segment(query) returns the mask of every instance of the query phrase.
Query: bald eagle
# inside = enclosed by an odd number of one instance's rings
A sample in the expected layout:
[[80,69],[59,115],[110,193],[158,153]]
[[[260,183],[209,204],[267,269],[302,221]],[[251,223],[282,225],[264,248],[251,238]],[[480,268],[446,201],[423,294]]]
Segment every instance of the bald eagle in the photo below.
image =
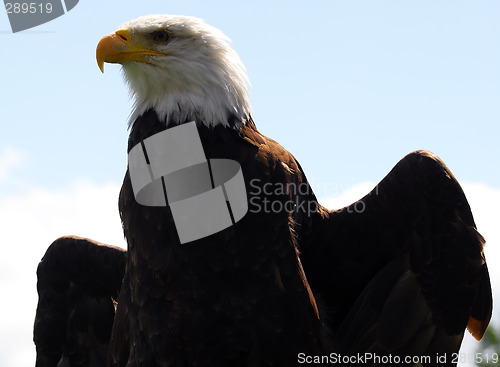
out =
[[194,121],[207,159],[231,159],[241,164],[249,205],[264,200],[278,204],[267,210],[262,206],[251,208],[240,221],[219,232],[181,245],[170,206],[143,206],[136,201],[128,170],[119,197],[119,210],[128,247],[127,252],[83,238],[62,237],[51,245],[37,268],[39,300],[34,327],[38,366],[287,366],[320,363],[352,365],[455,365],[465,328],[479,341],[491,318],[492,304],[489,276],[483,252],[484,239],[476,229],[471,211],[460,185],[437,155],[419,150],[404,157],[370,193],[346,208],[330,211],[319,204],[296,158],[275,141],[259,133],[252,118],[245,68],[223,33],[192,16],[148,15],[128,22],[98,42],[97,61],[102,72],[104,63],[120,63],[135,101],[130,121],[129,151],[149,137],[176,126]]

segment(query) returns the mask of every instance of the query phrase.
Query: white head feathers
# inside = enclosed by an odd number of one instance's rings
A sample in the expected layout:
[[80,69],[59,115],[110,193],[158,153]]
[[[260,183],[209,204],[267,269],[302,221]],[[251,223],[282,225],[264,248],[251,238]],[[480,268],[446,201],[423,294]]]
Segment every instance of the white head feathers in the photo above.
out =
[[[167,15],[147,15],[123,24],[121,28],[129,31],[131,37],[142,42],[156,51],[164,52],[165,56],[148,56],[148,62],[127,61],[122,63],[125,78],[129,85],[135,101],[134,109],[131,116],[131,123],[146,110],[154,108],[160,118],[170,124],[194,120],[210,126],[221,124],[228,127],[232,118],[241,121],[247,120],[251,112],[251,108],[248,96],[248,80],[245,69],[239,57],[229,44],[230,40],[219,30],[194,17]],[[159,31],[166,32],[168,40],[153,40],[153,34]]]

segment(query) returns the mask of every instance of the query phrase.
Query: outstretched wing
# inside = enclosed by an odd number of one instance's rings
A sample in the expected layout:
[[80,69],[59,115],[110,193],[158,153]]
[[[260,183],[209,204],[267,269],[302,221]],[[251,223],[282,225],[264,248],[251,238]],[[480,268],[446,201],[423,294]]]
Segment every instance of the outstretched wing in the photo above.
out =
[[[322,319],[330,327],[339,350],[345,354],[370,353],[374,355],[429,356],[434,359],[428,365],[437,365],[436,356],[458,351],[466,326],[476,339],[482,338],[491,316],[492,300],[488,271],[483,252],[484,239],[477,231],[467,200],[458,182],[440,159],[429,152],[417,151],[403,158],[370,194],[350,206],[331,212],[321,207],[321,219],[316,221],[309,237],[301,247],[303,265],[310,285],[318,300]],[[447,364],[453,364],[452,355],[447,355]]]
[[105,366],[107,352],[115,311],[115,303],[119,293],[125,269],[126,251],[120,248],[104,245],[88,239],[73,237],[60,237],[48,248],[37,269],[38,282],[37,286],[39,297],[34,326],[34,337],[37,353],[36,367],[57,366]]

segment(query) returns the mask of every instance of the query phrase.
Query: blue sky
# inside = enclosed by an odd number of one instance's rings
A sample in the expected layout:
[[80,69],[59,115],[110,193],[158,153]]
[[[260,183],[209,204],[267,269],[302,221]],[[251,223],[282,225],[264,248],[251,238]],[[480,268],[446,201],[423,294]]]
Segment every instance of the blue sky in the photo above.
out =
[[0,146],[13,146],[29,154],[20,176],[31,179],[46,187],[63,186],[76,177],[90,177],[101,182],[120,180],[126,163],[127,118],[132,104],[117,65],[108,65],[103,76],[95,64],[95,47],[101,36],[114,30],[123,22],[143,14],[164,12],[196,15],[227,33],[246,66],[252,83],[252,99],[256,124],[264,133],[276,139],[297,157],[313,182],[333,181],[344,185],[367,180],[379,180],[405,154],[415,149],[430,149],[443,158],[459,179],[500,185],[500,145],[498,141],[500,129],[500,75],[499,26],[500,3],[496,1],[401,1],[259,2],[224,2],[108,1],[96,7],[94,2],[82,0],[71,12],[49,23],[19,34],[11,34],[6,14],[0,12],[0,33],[3,49],[0,98],[2,108]]
[[[12,320],[12,330],[17,330],[28,351],[24,360],[14,357],[3,357],[12,367],[34,359],[29,333],[36,300],[34,272],[38,261],[48,245],[56,236],[73,233],[115,243],[122,241],[116,206],[119,187],[126,168],[127,124],[131,102],[118,65],[106,65],[105,73],[101,74],[95,61],[95,48],[100,38],[128,20],[150,13],[167,13],[199,16],[228,34],[247,68],[252,85],[251,96],[256,124],[263,133],[278,141],[296,156],[313,184],[330,190],[318,192],[319,197],[340,196],[360,185],[368,191],[369,183],[376,183],[406,154],[416,149],[429,149],[438,154],[470,192],[480,212],[477,223],[491,233],[488,238],[500,238],[493,228],[498,221],[493,198],[500,191],[500,2],[483,0],[366,1],[346,0],[294,2],[288,1],[112,1],[100,2],[81,0],[73,10],[52,22],[12,35],[6,13],[0,10],[0,40],[2,47],[0,78],[0,218],[5,218],[4,238],[12,253],[12,257],[31,255],[30,260],[17,267],[6,263],[0,274],[0,288],[19,292],[5,280],[21,274],[30,274],[21,297],[27,297],[23,327]],[[2,355],[14,349],[5,344]]]

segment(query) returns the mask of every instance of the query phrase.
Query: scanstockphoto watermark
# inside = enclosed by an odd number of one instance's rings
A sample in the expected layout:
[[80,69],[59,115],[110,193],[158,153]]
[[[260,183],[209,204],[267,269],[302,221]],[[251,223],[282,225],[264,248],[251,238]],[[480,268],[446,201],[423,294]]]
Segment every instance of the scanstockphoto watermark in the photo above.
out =
[[246,215],[248,207],[246,189],[241,167],[237,161],[226,159],[207,159],[202,144],[195,121],[191,121],[165,130],[151,136],[136,144],[130,151],[128,157],[129,176],[136,201],[141,205],[157,207],[170,207],[181,245],[212,235],[233,225]]
[[[365,364],[369,365],[378,364],[386,365],[388,364],[392,365],[401,364],[426,364],[433,363],[433,358],[430,356],[404,356],[404,357],[397,355],[378,355],[374,353],[360,353],[352,355],[345,355],[333,352],[326,355],[308,355],[305,353],[299,353],[297,357],[298,363],[307,365],[310,364],[319,365],[323,364],[330,365],[343,365],[350,364],[361,365]],[[444,360],[441,356],[437,355],[438,360],[434,359],[434,362],[442,363],[446,363],[446,354]]]
[[[253,179],[249,181],[248,204],[248,211],[252,213],[271,213],[292,212],[305,214],[309,216],[317,212],[319,208],[319,203],[314,199],[314,194],[311,187],[307,182],[295,183],[279,183],[263,182],[259,179]],[[362,200],[358,200],[350,205],[336,211],[345,211],[349,213],[363,213],[366,209],[366,203]],[[375,188],[373,193],[378,194],[378,188]]]
[[428,365],[443,366],[451,364],[455,365],[464,363],[487,364],[492,363],[496,365],[499,361],[498,353],[466,353],[459,352],[455,353],[437,353],[433,355],[400,356],[398,355],[379,355],[375,353],[360,353],[353,355],[345,355],[337,353],[332,353],[324,355],[309,355],[305,353],[298,353],[297,358],[298,364],[311,365],[341,365],[352,364],[361,365],[365,364],[370,365],[376,364],[383,365],[391,364],[389,365],[407,365],[411,364],[416,365]]
[[78,0],[68,0],[22,1],[12,1],[4,0],[5,10],[8,16],[12,31],[14,33],[30,29],[53,20],[58,17],[63,15],[73,9],[78,4]]

